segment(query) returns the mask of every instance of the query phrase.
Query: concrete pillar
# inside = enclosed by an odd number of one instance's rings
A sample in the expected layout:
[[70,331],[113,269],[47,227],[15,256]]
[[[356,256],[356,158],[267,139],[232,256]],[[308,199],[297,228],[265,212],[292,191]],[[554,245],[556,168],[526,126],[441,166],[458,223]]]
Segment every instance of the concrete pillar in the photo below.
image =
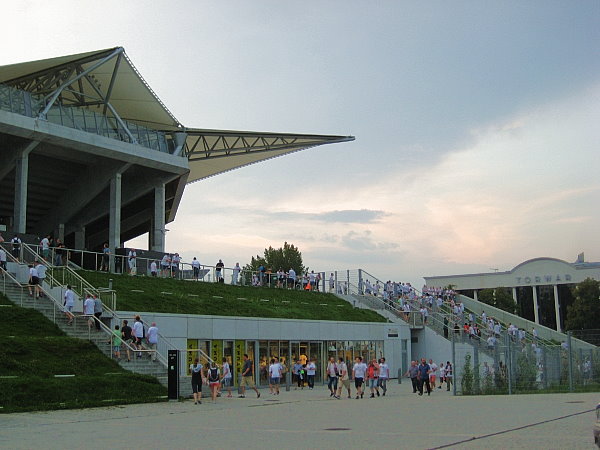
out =
[[13,228],[15,233],[26,233],[27,201],[28,173],[28,153],[23,152],[16,160],[15,171],[15,184],[14,207],[14,215]]
[[539,310],[536,286],[532,286],[533,299],[534,313],[534,320],[536,324],[539,324]]
[[116,173],[110,182],[109,219],[109,247],[111,252],[110,267],[111,272],[115,272],[115,251],[121,244],[120,240],[121,236],[121,190],[122,174],[120,173]]
[[559,301],[558,286],[555,284],[553,287],[554,293],[555,315],[556,317],[557,331],[562,332],[561,325],[560,305]]
[[81,250],[85,249],[85,227],[81,227],[81,228],[75,231],[74,234],[74,245],[75,249],[81,249]]
[[478,301],[478,291],[476,290],[474,290],[474,300]]
[[159,252],[164,252],[165,246],[165,185],[161,184],[160,186],[154,188],[154,211],[152,223],[153,225],[151,232],[150,231],[151,250]]
[[65,224],[63,223],[59,223],[56,232],[56,237],[62,241],[63,242],[64,242],[65,232]]
[[516,287],[513,287],[512,290],[512,295],[515,305],[518,305],[518,300],[517,291]]

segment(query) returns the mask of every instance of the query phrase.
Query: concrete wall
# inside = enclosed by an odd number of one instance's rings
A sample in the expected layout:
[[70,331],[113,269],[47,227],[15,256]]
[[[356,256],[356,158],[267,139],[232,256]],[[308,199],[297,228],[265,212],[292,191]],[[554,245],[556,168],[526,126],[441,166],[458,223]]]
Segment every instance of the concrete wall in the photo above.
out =
[[[159,313],[141,313],[126,311],[117,311],[120,318],[131,318],[139,313],[146,323],[156,322],[160,333],[178,349],[187,349],[187,339],[216,340],[270,340],[293,341],[345,341],[378,340],[384,342],[384,351],[392,376],[396,374],[401,362],[401,339],[410,340],[410,329],[406,324],[398,323],[339,322],[331,321],[305,320],[192,315]],[[185,364],[182,360],[182,370]]]

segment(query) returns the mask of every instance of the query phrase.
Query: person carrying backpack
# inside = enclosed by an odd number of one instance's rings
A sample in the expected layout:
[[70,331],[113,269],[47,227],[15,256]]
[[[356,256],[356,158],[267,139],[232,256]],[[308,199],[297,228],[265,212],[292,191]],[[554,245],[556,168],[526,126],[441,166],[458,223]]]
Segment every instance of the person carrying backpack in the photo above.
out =
[[211,361],[207,376],[210,390],[211,392],[211,398],[213,403],[215,403],[220,383],[220,372],[216,365],[214,361]]

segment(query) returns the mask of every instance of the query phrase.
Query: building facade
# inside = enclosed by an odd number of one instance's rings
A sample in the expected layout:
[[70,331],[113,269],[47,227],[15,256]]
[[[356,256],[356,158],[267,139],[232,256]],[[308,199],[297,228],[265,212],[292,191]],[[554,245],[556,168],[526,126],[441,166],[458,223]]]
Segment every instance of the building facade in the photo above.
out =
[[521,317],[542,325],[559,331],[563,330],[568,307],[573,303],[572,287],[588,278],[600,280],[600,262],[585,262],[582,253],[575,262],[571,263],[555,258],[543,257],[531,259],[519,264],[510,271],[456,275],[424,277],[427,286],[447,286],[452,285],[457,292],[477,300],[479,290],[503,288],[509,291],[518,307],[517,311]]

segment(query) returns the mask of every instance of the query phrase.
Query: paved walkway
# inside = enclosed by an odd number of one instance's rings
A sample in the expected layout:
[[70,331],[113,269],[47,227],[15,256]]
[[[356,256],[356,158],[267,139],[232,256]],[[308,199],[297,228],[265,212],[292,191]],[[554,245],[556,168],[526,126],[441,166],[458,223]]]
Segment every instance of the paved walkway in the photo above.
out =
[[219,398],[215,405],[204,399],[203,404],[195,406],[192,401],[35,413],[0,415],[0,448],[20,449],[42,448],[46,449],[97,448],[111,449],[126,448],[164,449],[203,448],[258,448],[339,449],[359,448],[422,449],[446,446],[453,448],[529,448],[562,449],[593,448],[592,428],[596,415],[591,411],[600,399],[600,394],[568,394],[505,396],[453,397],[443,389],[423,398],[412,394],[408,385],[391,384],[386,398],[330,400],[326,388],[320,386],[314,390],[282,392],[279,396],[272,396],[264,389],[259,400],[251,390],[246,399]]

